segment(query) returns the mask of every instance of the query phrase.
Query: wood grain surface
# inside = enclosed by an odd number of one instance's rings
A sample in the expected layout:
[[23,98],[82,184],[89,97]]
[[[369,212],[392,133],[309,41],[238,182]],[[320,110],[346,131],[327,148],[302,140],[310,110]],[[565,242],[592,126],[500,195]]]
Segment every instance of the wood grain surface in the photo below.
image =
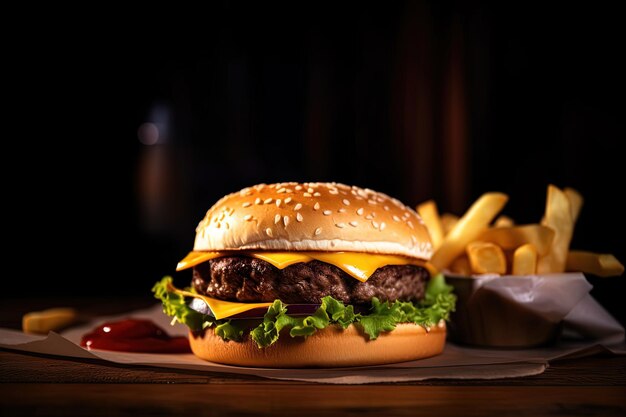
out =
[[[626,416],[626,356],[598,356],[554,362],[543,374],[528,377],[496,380],[434,380],[396,384],[346,385],[328,385],[270,380],[252,376],[179,370],[151,367],[118,365],[98,360],[76,360],[0,349],[0,416],[49,415],[53,416],[102,415],[181,415],[198,414],[228,416],[243,415],[339,415],[343,416],[392,415],[467,416],[481,415],[552,416],[575,415]],[[150,305],[150,300],[116,300],[66,301],[63,305],[78,306],[84,314],[113,313]],[[1,323],[6,327],[19,327],[20,312],[33,305],[43,308],[59,305],[42,300],[38,303],[2,303],[0,310]]]

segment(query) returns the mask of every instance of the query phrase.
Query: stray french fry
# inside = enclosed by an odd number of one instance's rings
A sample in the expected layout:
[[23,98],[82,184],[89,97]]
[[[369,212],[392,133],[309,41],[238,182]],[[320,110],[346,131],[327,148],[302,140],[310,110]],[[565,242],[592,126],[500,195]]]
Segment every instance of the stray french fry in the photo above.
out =
[[534,245],[538,254],[542,256],[547,255],[551,248],[554,240],[555,234],[554,230],[546,226],[542,226],[537,224],[519,226],[490,228],[486,230],[479,236],[478,240],[492,242],[497,244],[505,250],[512,250],[529,243]]
[[585,273],[589,273],[601,277],[618,276],[623,274],[624,270],[624,266],[611,254],[601,254],[584,251],[570,251],[567,257],[566,270],[569,271],[577,271]]
[[540,257],[537,268],[537,273],[555,273],[564,271],[570,243],[572,238],[574,225],[570,204],[566,194],[557,187],[553,185],[549,185],[547,194],[545,214],[542,224],[555,230],[555,235],[551,250],[547,255]]
[[469,276],[472,275],[472,270],[468,259],[466,255],[461,255],[454,260],[451,264],[449,268],[451,272],[465,276]]
[[464,252],[467,245],[478,237],[488,226],[494,218],[502,209],[508,200],[508,195],[496,192],[484,193],[478,200],[477,199],[462,217],[458,221],[448,235],[446,235],[441,245],[432,258],[431,263],[440,271],[445,269],[453,260]]
[[437,250],[440,246],[444,237],[444,233],[438,210],[434,200],[429,200],[419,205],[418,205],[416,209],[429,230],[434,250]]
[[536,273],[538,254],[534,245],[529,243],[521,246],[516,249],[513,256],[512,275],[531,275]]
[[75,310],[71,308],[54,308],[36,312],[31,312],[24,315],[22,319],[22,328],[25,333],[35,333],[46,334],[50,331],[55,331],[65,327],[75,322],[77,318],[77,314]]
[[572,188],[567,187],[563,190],[566,195],[570,203],[570,206],[572,217],[573,222],[576,222],[579,216],[584,200],[581,194],[576,190]]
[[448,234],[452,229],[459,219],[459,217],[453,214],[449,213],[444,213],[441,217],[441,222],[443,227],[444,235],[444,236]]
[[493,273],[504,274],[506,271],[506,261],[504,253],[500,247],[494,243],[488,242],[474,241],[467,245],[466,252],[473,272],[478,273]]
[[495,221],[493,226],[496,227],[510,227],[514,226],[515,223],[514,223],[513,219],[505,215],[500,215]]

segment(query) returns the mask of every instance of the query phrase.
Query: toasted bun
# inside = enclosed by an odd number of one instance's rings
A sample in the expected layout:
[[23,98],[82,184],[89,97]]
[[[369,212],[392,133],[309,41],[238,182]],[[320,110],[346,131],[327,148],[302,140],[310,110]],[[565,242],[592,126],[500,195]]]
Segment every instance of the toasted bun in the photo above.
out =
[[367,189],[335,183],[283,183],[267,185],[263,184],[248,188],[224,197],[211,208],[197,227],[194,251],[246,250],[319,251],[346,251],[398,255],[429,260],[433,251],[429,234],[422,220],[416,212],[399,201],[384,194]]
[[434,326],[427,331],[422,327],[414,324],[400,324],[391,332],[383,333],[374,341],[369,341],[363,333],[352,324],[345,330],[338,326],[331,326],[317,332],[307,338],[292,338],[287,334],[282,334],[276,343],[266,348],[259,348],[248,336],[243,342],[225,341],[208,329],[203,336],[194,337],[190,332],[189,339],[193,353],[203,359],[218,363],[241,366],[281,368],[365,366],[410,361],[429,357],[442,353],[446,336],[445,322],[441,321],[439,325]]

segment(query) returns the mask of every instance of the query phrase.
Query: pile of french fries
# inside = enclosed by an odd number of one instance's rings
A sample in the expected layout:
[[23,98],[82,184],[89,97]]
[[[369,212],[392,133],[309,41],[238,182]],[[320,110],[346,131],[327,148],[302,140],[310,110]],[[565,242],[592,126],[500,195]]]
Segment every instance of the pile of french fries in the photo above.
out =
[[440,215],[435,202],[430,200],[418,205],[416,209],[429,229],[435,252],[431,262],[436,269],[466,276],[489,273],[520,275],[544,274],[577,271],[602,277],[622,275],[625,267],[611,254],[602,254],[585,251],[569,250],[574,230],[574,226],[583,205],[583,198],[580,193],[571,188],[560,189],[553,185],[548,185],[545,213],[540,223],[534,224],[516,225],[512,219],[503,215],[498,216],[508,200],[507,194],[495,192],[486,193],[474,202],[461,218],[448,213]]

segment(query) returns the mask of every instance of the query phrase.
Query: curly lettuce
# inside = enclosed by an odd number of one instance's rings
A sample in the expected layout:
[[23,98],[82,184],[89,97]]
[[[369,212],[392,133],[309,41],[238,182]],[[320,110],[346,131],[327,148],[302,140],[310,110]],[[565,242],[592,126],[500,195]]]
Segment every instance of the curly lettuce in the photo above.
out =
[[283,331],[287,331],[291,337],[307,337],[331,325],[338,325],[345,329],[352,324],[360,328],[370,340],[375,340],[381,333],[392,331],[399,323],[412,323],[427,328],[447,319],[455,307],[456,297],[452,292],[452,287],[446,284],[443,275],[437,275],[428,282],[424,299],[418,303],[396,301],[392,302],[383,302],[373,297],[371,307],[367,313],[355,313],[353,305],[347,305],[329,296],[323,297],[321,305],[312,315],[301,317],[288,315],[288,306],[279,300],[274,301],[256,327],[249,328],[249,319],[244,327],[242,320],[217,320],[213,317],[193,310],[187,305],[186,298],[193,295],[192,289],[180,290],[173,286],[171,277],[165,277],[151,288],[155,297],[162,301],[164,313],[172,317],[177,321],[186,325],[193,331],[199,331],[210,328],[220,337],[225,340],[241,341],[247,332],[261,349],[276,343]]

